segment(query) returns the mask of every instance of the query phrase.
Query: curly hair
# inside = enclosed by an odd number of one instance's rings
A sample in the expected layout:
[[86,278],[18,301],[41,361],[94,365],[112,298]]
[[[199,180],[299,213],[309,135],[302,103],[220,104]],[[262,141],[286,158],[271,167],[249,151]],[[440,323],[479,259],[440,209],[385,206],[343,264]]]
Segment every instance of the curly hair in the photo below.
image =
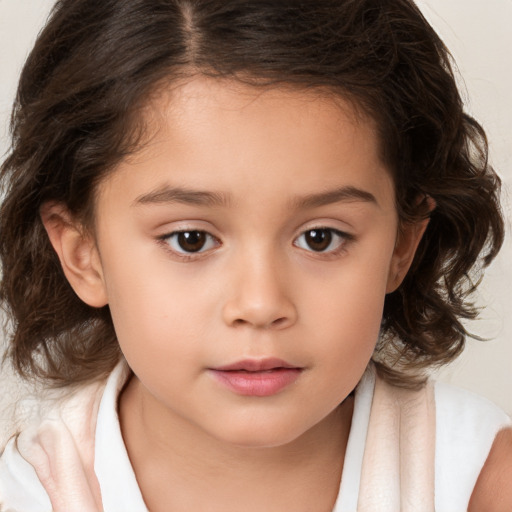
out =
[[[0,220],[0,254],[3,272],[0,300],[7,311],[12,335],[8,354],[20,374],[48,379],[56,386],[95,379],[108,373],[121,357],[108,306],[96,310],[80,301],[66,280],[43,227],[39,213],[41,205],[48,201],[60,202],[86,224],[92,218],[95,187],[102,178],[140,145],[144,128],[140,113],[157,85],[196,74],[235,79],[259,87],[282,84],[321,89],[350,100],[377,123],[382,159],[394,177],[398,215],[402,224],[430,216],[430,222],[407,277],[397,291],[386,296],[381,339],[374,356],[379,372],[389,381],[411,386],[419,380],[406,370],[419,370],[451,361],[462,351],[467,333],[462,322],[478,313],[470,300],[482,269],[492,261],[502,244],[504,228],[499,203],[500,180],[487,161],[487,141],[482,127],[464,112],[452,69],[450,53],[411,0],[58,0],[23,69],[11,120],[12,148],[0,171],[4,196]],[[431,214],[423,201],[417,198],[432,198],[437,206]]]

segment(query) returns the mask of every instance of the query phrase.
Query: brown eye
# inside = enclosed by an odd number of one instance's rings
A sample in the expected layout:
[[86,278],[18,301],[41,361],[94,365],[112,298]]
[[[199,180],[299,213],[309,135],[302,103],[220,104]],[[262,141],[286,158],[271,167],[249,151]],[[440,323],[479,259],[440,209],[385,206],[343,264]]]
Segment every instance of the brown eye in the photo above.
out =
[[189,231],[181,231],[175,232],[164,238],[168,245],[177,253],[198,253],[213,248],[215,245],[215,240],[212,235],[204,231],[194,230]]
[[326,250],[330,245],[332,241],[333,236],[331,231],[326,229],[312,229],[314,230],[307,231],[304,235],[306,243],[310,249],[316,252],[322,252]]
[[343,247],[345,243],[353,239],[353,236],[347,233],[342,232],[332,228],[314,228],[304,232],[294,241],[294,245],[308,251],[323,253],[334,253],[339,249]]
[[181,248],[186,252],[197,252],[201,250],[204,246],[206,241],[206,235],[204,232],[196,231],[189,232],[182,232],[178,234],[177,238],[177,242]]

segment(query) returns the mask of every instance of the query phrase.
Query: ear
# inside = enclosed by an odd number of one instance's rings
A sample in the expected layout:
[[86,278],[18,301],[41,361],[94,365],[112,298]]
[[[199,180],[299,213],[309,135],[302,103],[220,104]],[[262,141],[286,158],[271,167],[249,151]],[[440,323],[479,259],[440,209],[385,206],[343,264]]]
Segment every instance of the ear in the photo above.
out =
[[[429,217],[421,220],[404,224],[399,232],[390,264],[386,293],[394,292],[400,285],[405,277],[411,265],[418,246],[429,223]],[[428,212],[431,212],[435,207],[435,202],[431,197],[424,198],[428,207]]]
[[65,275],[76,294],[87,304],[95,308],[103,307],[108,303],[100,257],[93,237],[85,232],[82,225],[73,218],[65,206],[59,203],[44,203],[40,210],[40,215],[52,245],[58,256]]

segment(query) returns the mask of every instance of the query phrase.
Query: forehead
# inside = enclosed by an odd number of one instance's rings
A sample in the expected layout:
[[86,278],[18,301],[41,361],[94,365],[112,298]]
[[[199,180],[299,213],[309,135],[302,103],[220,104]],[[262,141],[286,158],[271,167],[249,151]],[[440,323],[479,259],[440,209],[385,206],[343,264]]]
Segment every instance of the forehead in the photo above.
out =
[[[369,187],[376,189],[378,195],[394,191],[389,186],[390,176],[381,161],[375,123],[352,102],[325,90],[306,90],[291,86],[255,87],[232,80],[199,77],[173,86],[161,87],[148,103],[143,112],[147,138],[141,149],[121,163],[113,173],[114,177],[126,179],[129,173],[144,173],[144,181],[147,189],[162,187],[168,184],[230,193],[240,186],[265,193],[278,188],[290,195],[304,195],[342,186]],[[380,182],[386,183],[386,187],[378,189]]]
[[[232,78],[211,78],[200,75],[188,79],[184,79],[170,85],[165,83],[156,87],[142,112],[141,120],[145,122],[150,139],[163,131],[165,135],[169,135],[169,129],[183,130],[187,128],[186,124],[192,121],[195,129],[202,125],[205,129],[217,120],[228,123],[251,117],[251,122],[259,121],[266,124],[269,130],[274,128],[285,128],[289,121],[312,124],[316,121],[316,125],[325,129],[333,128],[335,133],[340,134],[339,121],[348,122],[353,128],[364,129],[367,133],[369,141],[373,143],[378,131],[376,124],[355,99],[326,87],[302,87],[293,84],[257,85],[242,82]],[[343,133],[348,134],[348,123]]]

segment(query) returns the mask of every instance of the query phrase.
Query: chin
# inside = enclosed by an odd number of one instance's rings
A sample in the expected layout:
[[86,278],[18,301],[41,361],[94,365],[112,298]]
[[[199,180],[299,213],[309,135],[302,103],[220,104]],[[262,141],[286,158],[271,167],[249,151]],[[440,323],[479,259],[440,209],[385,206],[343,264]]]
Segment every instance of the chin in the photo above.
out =
[[256,449],[277,448],[292,443],[297,440],[305,433],[305,429],[301,429],[296,426],[286,425],[278,425],[275,423],[268,423],[264,425],[257,422],[250,422],[250,424],[245,426],[241,425],[237,428],[233,423],[229,428],[224,428],[219,434],[218,438],[222,441],[236,447],[250,449]]

